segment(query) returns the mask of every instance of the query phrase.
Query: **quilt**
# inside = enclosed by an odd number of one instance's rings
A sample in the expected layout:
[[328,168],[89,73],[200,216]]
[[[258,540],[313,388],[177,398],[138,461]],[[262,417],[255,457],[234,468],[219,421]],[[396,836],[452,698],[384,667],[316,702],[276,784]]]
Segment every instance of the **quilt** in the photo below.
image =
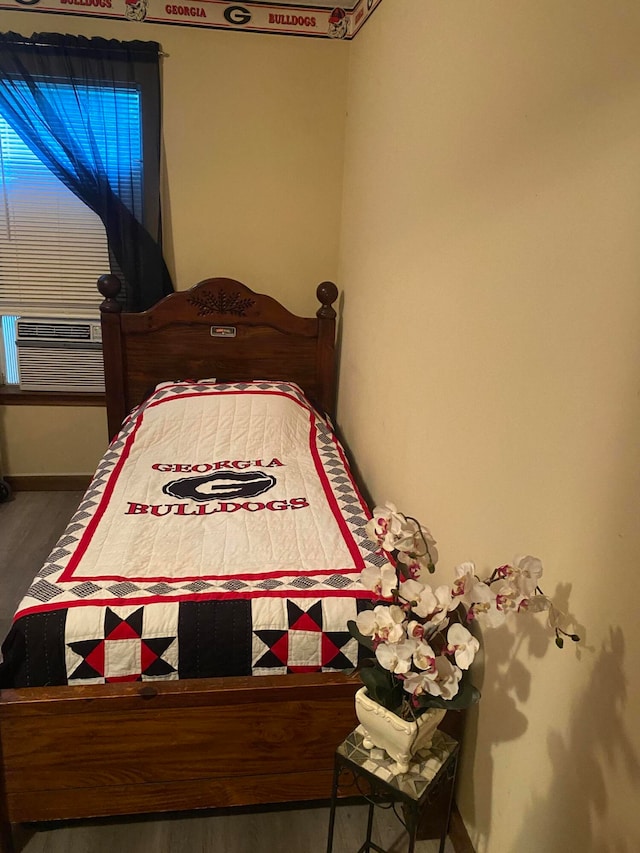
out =
[[34,686],[321,671],[350,668],[357,662],[358,645],[345,628],[372,595],[358,582],[362,568],[386,562],[364,531],[369,512],[355,485],[346,458],[329,420],[319,414],[296,385],[281,382],[225,383],[204,381],[163,383],[126,421],[104,456],[78,510],[22,600],[2,649],[0,687]]

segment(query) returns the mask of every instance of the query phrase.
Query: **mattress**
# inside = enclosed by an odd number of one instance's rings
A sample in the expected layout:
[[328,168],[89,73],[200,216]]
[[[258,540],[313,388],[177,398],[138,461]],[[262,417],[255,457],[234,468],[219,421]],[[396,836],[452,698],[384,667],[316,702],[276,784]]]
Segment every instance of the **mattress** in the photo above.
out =
[[329,420],[319,414],[296,385],[281,382],[221,383],[200,381],[163,383],[128,419],[106,452],[77,511],[20,604],[2,651],[0,687],[98,683],[338,670],[355,666],[359,647],[346,628],[372,594],[358,582],[362,568],[386,562],[364,533],[369,512],[355,485],[346,458]]

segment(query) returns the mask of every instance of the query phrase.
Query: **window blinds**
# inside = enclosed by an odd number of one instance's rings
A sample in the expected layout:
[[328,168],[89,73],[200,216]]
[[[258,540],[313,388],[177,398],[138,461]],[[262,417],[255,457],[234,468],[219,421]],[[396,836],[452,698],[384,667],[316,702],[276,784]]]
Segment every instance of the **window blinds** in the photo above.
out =
[[[97,316],[100,299],[96,286],[97,277],[110,271],[106,234],[100,218],[48,170],[0,114],[0,314],[82,316]],[[142,202],[142,151],[140,101],[138,89],[105,90],[98,86],[88,87],[83,94],[84,103],[78,104],[77,92],[63,84],[42,84],[44,89],[55,87],[52,97],[68,99],[68,121],[79,126],[92,111],[100,111],[100,120],[95,124],[104,132],[84,131],[98,149],[106,167],[110,182],[133,212],[139,214]]]

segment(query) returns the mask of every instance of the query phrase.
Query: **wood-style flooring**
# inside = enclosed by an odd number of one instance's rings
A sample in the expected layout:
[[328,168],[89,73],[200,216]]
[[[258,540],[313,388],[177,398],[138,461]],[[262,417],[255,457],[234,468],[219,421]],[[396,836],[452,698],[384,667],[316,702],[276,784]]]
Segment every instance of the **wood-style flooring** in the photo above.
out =
[[[325,853],[328,824],[328,808],[306,808],[301,810],[283,810],[246,814],[208,814],[204,816],[173,816],[158,820],[111,821],[95,825],[63,825],[38,829],[27,839],[22,853]],[[4,638],[9,628],[13,613],[35,574],[62,532],[83,494],[78,492],[18,492],[12,501],[0,505],[0,633]],[[367,810],[365,806],[343,806],[338,810],[333,853],[356,853],[364,841]],[[373,841],[391,853],[406,851],[406,834],[391,810],[376,809]],[[436,853],[438,842],[422,841],[416,844],[416,853]],[[455,853],[451,842],[447,839],[446,853]]]

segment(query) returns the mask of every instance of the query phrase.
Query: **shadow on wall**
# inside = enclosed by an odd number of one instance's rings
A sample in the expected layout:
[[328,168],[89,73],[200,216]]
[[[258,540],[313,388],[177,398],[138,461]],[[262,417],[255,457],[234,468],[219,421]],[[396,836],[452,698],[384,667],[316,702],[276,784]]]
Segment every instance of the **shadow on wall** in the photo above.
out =
[[[473,668],[473,680],[480,690],[482,697],[479,704],[469,710],[464,738],[466,744],[458,778],[462,781],[474,774],[474,778],[482,782],[471,787],[472,811],[465,815],[477,832],[476,848],[480,851],[487,847],[492,819],[494,761],[490,747],[483,753],[478,751],[479,716],[490,714],[496,718],[483,722],[485,744],[490,745],[517,740],[528,730],[528,717],[518,707],[525,706],[531,691],[531,674],[522,660],[528,657],[541,659],[554,654],[574,655],[579,660],[587,649],[584,644],[585,628],[571,620],[583,641],[575,647],[569,640],[562,651],[555,647],[553,631],[548,627],[545,614],[523,614],[516,617],[502,627],[485,631],[482,639],[485,655]],[[560,584],[551,596],[559,610],[569,613],[570,584]],[[524,766],[516,784],[526,785],[535,778],[536,768],[530,764]],[[578,850],[591,853],[590,848],[568,845],[567,850]],[[533,831],[527,820],[529,842],[532,834],[537,838],[539,829]],[[515,845],[514,851],[525,849]],[[550,716],[554,712],[550,703]],[[485,657],[489,664],[485,667]]]
[[[537,850],[562,849],[584,853],[636,853],[640,848],[640,827],[634,837],[629,837],[628,826],[616,828],[613,820],[606,817],[611,805],[607,782],[608,774],[625,774],[632,791],[640,789],[640,759],[626,730],[623,713],[627,699],[627,679],[624,665],[625,643],[622,628],[614,627],[593,663],[591,684],[584,694],[574,700],[569,729],[565,732],[550,730],[545,745],[555,770],[550,788],[542,795],[533,796],[527,814],[505,817],[521,826],[512,851],[532,849],[532,839]],[[477,721],[483,705],[498,709],[499,718],[490,734],[490,743],[517,739],[527,730],[527,717],[517,709],[516,702],[525,702],[530,692],[530,675],[517,658],[519,647],[526,642],[531,655],[538,657],[555,652],[545,623],[531,619],[525,630],[513,635],[504,629],[488,632],[484,642],[492,668],[499,674],[488,679],[484,672],[481,702],[469,719],[465,740],[477,745]],[[476,846],[479,851],[487,848],[491,821],[493,762],[491,754],[475,756],[475,777],[484,781],[475,789],[472,819],[478,833]],[[531,763],[514,781],[514,785],[522,786],[535,781],[536,767]],[[562,585],[554,597],[561,609],[566,604],[569,588]],[[461,774],[474,765],[474,755],[466,754]],[[607,825],[606,839],[597,830],[598,817]],[[578,659],[588,650],[583,641],[575,650]],[[549,694],[549,716],[553,719],[553,694]],[[585,630],[581,625],[577,632],[584,638]]]
[[[617,829],[614,820],[607,820],[606,839],[594,826],[599,817],[605,822],[610,805],[608,774],[625,774],[632,791],[640,789],[640,759],[625,727],[623,711],[627,698],[627,680],[624,669],[625,642],[622,628],[614,627],[594,662],[592,681],[588,690],[575,702],[569,731],[565,732],[551,731],[547,739],[547,749],[555,770],[552,784],[546,795],[534,797],[528,813],[521,818],[522,828],[513,849],[526,849],[525,839],[531,837],[531,827],[535,825],[539,849],[551,848],[609,853],[636,853],[640,848],[640,826],[632,837],[628,836],[631,820]],[[566,791],[579,791],[579,796],[567,797]]]

